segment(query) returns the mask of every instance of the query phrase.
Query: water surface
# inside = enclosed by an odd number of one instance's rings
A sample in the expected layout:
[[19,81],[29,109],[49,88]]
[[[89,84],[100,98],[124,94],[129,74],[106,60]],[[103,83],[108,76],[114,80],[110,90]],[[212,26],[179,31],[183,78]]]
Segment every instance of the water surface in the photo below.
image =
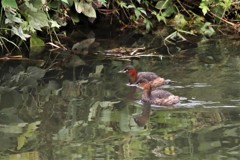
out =
[[[87,65],[79,66],[74,69],[70,68],[63,71],[62,78],[47,73],[44,77],[34,74],[34,67],[26,71],[17,65],[13,67],[5,67],[4,76],[2,76],[0,92],[0,137],[0,159],[55,159],[59,160],[74,159],[105,159],[183,159],[228,159],[235,160],[240,159],[240,73],[240,66],[239,47],[236,40],[219,39],[212,42],[200,43],[197,48],[180,52],[173,58],[147,58],[135,59],[130,63],[141,71],[153,71],[172,82],[162,88],[182,97],[181,102],[177,107],[163,108],[144,105],[139,101],[142,91],[126,85],[128,81],[126,76],[117,72],[125,67],[129,62],[113,60],[107,61],[85,60]],[[27,78],[22,75],[30,75],[35,78]],[[12,80],[5,83],[6,78]],[[38,69],[36,73],[43,73]]]

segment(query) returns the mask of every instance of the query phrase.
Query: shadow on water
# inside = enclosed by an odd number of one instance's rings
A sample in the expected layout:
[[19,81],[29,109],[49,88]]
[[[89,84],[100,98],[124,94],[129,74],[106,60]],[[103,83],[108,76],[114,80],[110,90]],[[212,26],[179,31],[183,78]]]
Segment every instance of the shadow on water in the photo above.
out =
[[[157,159],[161,158],[170,159],[174,158],[179,159],[239,159],[240,141],[239,135],[240,125],[240,85],[239,81],[240,59],[238,54],[239,48],[234,47],[234,41],[226,45],[223,38],[208,44],[202,43],[198,47],[179,54],[173,60],[153,58],[145,58],[131,61],[139,70],[152,71],[171,81],[168,85],[161,87],[181,97],[181,103],[174,107],[160,108],[156,106],[143,105],[139,100],[142,92],[134,87],[127,86],[127,76],[116,73],[128,63],[120,61],[95,61],[88,65],[76,65],[74,71],[71,67],[61,72],[59,80],[53,77],[43,69],[35,67],[25,67],[21,65],[14,67],[6,66],[2,69],[0,93],[0,154],[0,159],[45,159],[128,159]],[[186,59],[181,57],[192,53],[197,53]]]

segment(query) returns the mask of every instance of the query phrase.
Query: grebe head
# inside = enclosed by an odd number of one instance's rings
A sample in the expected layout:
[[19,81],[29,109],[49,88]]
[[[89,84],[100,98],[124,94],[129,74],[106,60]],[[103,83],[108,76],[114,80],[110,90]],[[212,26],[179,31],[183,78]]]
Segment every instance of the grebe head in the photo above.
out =
[[137,77],[137,73],[138,75],[137,71],[133,66],[130,65],[126,66],[123,70],[119,71],[119,73],[123,73],[128,74],[129,78],[129,81],[132,85],[135,81],[136,83]]
[[135,84],[136,86],[141,89],[146,90],[151,90],[151,86],[148,80],[144,79],[145,78],[141,78],[139,79],[135,82]]

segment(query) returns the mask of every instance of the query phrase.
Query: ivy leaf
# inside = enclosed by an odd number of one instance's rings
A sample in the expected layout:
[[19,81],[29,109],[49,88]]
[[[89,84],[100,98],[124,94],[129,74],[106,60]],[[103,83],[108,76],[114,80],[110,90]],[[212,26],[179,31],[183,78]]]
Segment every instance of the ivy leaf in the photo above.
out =
[[60,0],[63,2],[67,4],[69,4],[68,1],[69,0]]
[[[23,14],[26,20],[28,21],[30,30],[35,31],[33,30],[37,30],[41,31],[41,28],[45,27],[49,27],[49,23],[48,23],[49,21],[46,13],[42,10],[41,10],[37,8],[41,5],[37,3],[35,5],[35,2],[31,8],[29,8],[30,4],[28,5],[25,4],[20,6],[21,11],[23,11]],[[37,9],[37,12],[34,11]]]
[[11,7],[12,8],[18,9],[18,7],[16,1],[17,0],[2,0],[1,3],[3,8]]
[[34,7],[32,3],[30,3],[26,2],[25,4],[28,8],[29,9],[34,12],[37,12],[38,9]]
[[177,27],[182,28],[187,24],[187,22],[184,17],[185,16],[181,14],[177,14],[174,18],[174,21]]
[[127,6],[128,9],[133,8],[137,8],[132,4]]
[[122,8],[127,8],[127,4],[126,3],[121,1],[119,3],[117,0],[118,5]]
[[204,2],[201,2],[200,6],[198,7],[201,8],[204,15],[209,11],[210,11],[210,10],[207,5],[206,2],[202,1]]
[[158,1],[158,2],[155,7],[156,8],[160,10],[160,11],[169,7],[169,1],[167,0],[163,0],[165,1]]
[[17,28],[13,26],[12,27],[11,31],[14,32],[12,33],[18,36],[23,40],[27,40],[25,39],[30,37],[30,35],[28,34],[24,34],[23,29],[22,31],[22,27],[19,27]]
[[11,23],[13,24],[16,23],[22,23],[22,19],[16,16],[18,15],[14,14],[13,14],[9,12],[5,12],[7,18],[5,20],[5,24],[10,24],[8,23],[12,24]]
[[176,14],[175,7],[172,5],[168,7],[163,13],[165,17],[169,17],[173,15],[175,12]]
[[78,13],[82,13],[83,9],[83,7],[81,3],[82,2],[74,1],[75,8]]
[[166,17],[160,14],[157,14],[156,17],[159,22],[162,21],[166,24]]
[[139,9],[137,8],[133,10],[135,11],[134,12],[137,19],[139,19],[139,18],[141,15],[141,13]]
[[92,18],[96,18],[96,12],[91,3],[84,2],[82,1],[80,2],[74,1],[75,5],[75,8],[78,13],[82,13],[86,16]]
[[92,5],[93,4],[87,3],[83,3],[83,8],[85,9],[81,12],[86,16],[92,18],[96,18],[96,12]]
[[149,31],[151,29],[152,25],[151,21],[146,18],[144,18],[144,23],[147,31]]
[[200,31],[202,34],[207,36],[210,37],[215,33],[215,30],[212,28],[211,23],[207,22],[201,27]]
[[35,47],[44,46],[45,44],[43,40],[38,37],[34,34],[32,36],[31,34],[30,43],[30,48]]
[[60,28],[60,26],[56,21],[52,20],[50,20],[49,23],[50,23],[50,27],[53,28]]

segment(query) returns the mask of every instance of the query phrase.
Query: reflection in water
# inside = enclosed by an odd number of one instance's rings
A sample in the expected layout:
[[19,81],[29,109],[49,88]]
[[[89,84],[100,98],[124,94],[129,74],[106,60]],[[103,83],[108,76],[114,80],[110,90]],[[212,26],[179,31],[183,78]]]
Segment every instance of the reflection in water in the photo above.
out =
[[[117,73],[126,63],[114,61],[101,65],[93,63],[87,67],[76,68],[76,81],[72,81],[72,75],[60,80],[53,79],[49,82],[47,78],[41,79],[46,70],[34,68],[24,69],[24,67],[8,67],[8,69],[0,68],[5,74],[1,75],[0,100],[0,159],[12,159],[18,157],[29,159],[56,159],[60,160],[71,159],[158,159],[162,158],[171,159],[239,159],[240,141],[239,135],[240,125],[240,100],[239,65],[240,60],[239,56],[233,54],[239,51],[235,48],[226,46],[218,50],[219,44],[215,44],[215,50],[208,49],[206,53],[198,49],[202,54],[183,61],[176,59],[171,61],[150,59],[133,60],[133,64],[141,70],[150,70],[172,80],[170,84],[161,87],[181,96],[181,105],[174,107],[156,108],[138,103],[142,92],[133,87],[126,87],[126,77]],[[208,57],[204,54],[219,52],[216,56]],[[231,55],[226,56],[226,50],[231,50],[236,51]],[[66,75],[70,75],[71,71],[67,71]],[[133,116],[136,112],[141,114]],[[79,70],[83,71],[81,75]]]
[[145,103],[142,108],[142,113],[139,114],[134,116],[134,118],[133,116],[135,122],[136,122],[139,127],[141,127],[145,126],[145,125],[149,119],[151,109],[151,105],[149,104],[147,104]]

